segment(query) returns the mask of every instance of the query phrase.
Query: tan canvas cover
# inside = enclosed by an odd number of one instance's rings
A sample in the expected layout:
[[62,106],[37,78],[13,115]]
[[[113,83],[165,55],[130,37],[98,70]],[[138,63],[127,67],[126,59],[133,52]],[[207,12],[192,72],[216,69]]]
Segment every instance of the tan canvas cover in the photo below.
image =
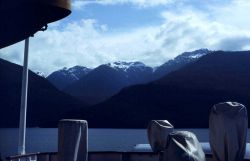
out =
[[148,135],[148,139],[152,149],[154,152],[158,152],[163,151],[166,145],[167,138],[169,133],[173,132],[174,127],[166,120],[153,120],[149,123],[147,131]]
[[209,130],[210,144],[213,155],[213,161],[243,161],[244,155],[245,155],[246,143],[247,131],[248,123],[247,110],[245,106],[239,103],[233,102],[223,102],[225,103],[220,103],[213,106],[210,113],[209,124]]
[[83,120],[72,120],[64,119],[66,120],[62,120],[59,122],[58,137],[58,160],[61,161],[87,161],[88,151],[88,126],[87,121]]
[[202,147],[197,138],[193,133],[186,131],[178,131],[170,133],[167,141],[166,148],[164,152],[163,160],[166,161],[205,161],[205,155],[202,149]]

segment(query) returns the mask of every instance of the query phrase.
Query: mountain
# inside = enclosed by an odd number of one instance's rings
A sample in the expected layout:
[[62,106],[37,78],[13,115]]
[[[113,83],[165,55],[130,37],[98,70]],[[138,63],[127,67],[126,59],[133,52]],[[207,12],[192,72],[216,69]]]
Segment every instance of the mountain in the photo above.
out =
[[56,87],[60,90],[64,89],[65,87],[74,82],[78,80],[82,77],[89,73],[91,70],[91,69],[81,66],[74,66],[74,67],[67,69],[68,68],[64,68],[60,70],[54,72],[47,77],[48,80]]
[[45,74],[42,72],[34,72],[39,76],[40,76],[44,78],[46,78]]
[[90,104],[95,104],[104,100],[119,92],[123,88],[131,85],[144,83],[149,82],[152,78],[153,69],[140,62],[113,62],[115,63],[110,63],[102,65],[94,69],[85,76],[81,78],[64,89],[65,92],[70,94]]
[[[86,105],[80,101],[62,92],[57,89],[43,77],[37,75],[29,70],[29,81],[28,96],[27,119],[27,126],[57,127],[58,120],[63,118],[63,117],[67,112],[72,110],[86,107]],[[20,103],[21,93],[22,71],[22,67],[18,65],[8,62],[4,60],[0,59],[0,116],[0,127],[18,127],[19,117]]]
[[117,70],[118,71],[123,72],[126,77],[128,84],[128,85],[141,84],[146,83],[152,80],[153,72],[153,68],[150,67],[140,62],[124,62],[118,61],[120,62],[109,63],[106,65],[113,68]]
[[156,81],[143,85],[138,85],[125,88],[120,92],[106,101],[92,107],[87,110],[78,110],[75,117],[81,117],[87,119],[90,127],[109,128],[145,128],[150,120],[155,119],[168,119],[176,128],[208,128],[208,123],[209,111],[212,106],[217,103],[227,101],[234,101],[242,103],[249,109],[250,105],[250,51],[229,52],[217,51],[206,55],[194,62],[176,71],[170,73],[164,77]]
[[177,70],[186,65],[197,60],[203,56],[211,52],[207,49],[201,49],[190,52],[185,52],[173,59],[168,61],[162,65],[154,69],[140,62],[120,62],[122,61],[102,65],[92,70],[82,67],[77,70],[74,69],[75,67],[68,69],[64,69],[53,73],[46,78],[59,89],[90,104],[95,104],[105,100],[106,99],[119,92],[122,88],[133,85],[140,84],[144,84],[157,79],[173,71]]
[[188,64],[196,61],[201,58],[201,57],[213,52],[207,49],[201,49],[190,52],[185,52],[176,57],[175,58],[168,61],[162,65],[156,68],[155,72],[154,73],[154,80],[156,80],[162,77],[171,72],[175,71]]

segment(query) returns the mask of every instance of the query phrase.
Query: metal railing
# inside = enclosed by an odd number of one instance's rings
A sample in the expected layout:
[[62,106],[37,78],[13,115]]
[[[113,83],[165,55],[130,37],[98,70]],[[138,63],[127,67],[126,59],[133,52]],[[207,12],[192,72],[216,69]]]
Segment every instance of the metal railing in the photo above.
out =
[[[112,152],[106,151],[108,152],[89,152],[88,155],[88,161],[101,161],[105,160],[114,161],[136,161],[141,160],[160,161],[163,159],[162,154],[158,153],[148,152]],[[7,160],[8,161],[58,161],[57,152],[48,152],[46,153],[33,153],[22,155],[11,156],[6,158]],[[210,154],[206,154],[206,161],[212,161],[212,155]],[[250,161],[249,159],[245,159],[245,161]]]
[[[131,161],[138,160],[135,158],[150,158],[157,161],[162,160],[162,153],[146,152],[122,152],[106,151],[103,151],[99,152],[88,152],[88,161],[101,161],[105,160],[114,161]],[[45,153],[33,153],[22,155],[18,155],[7,157],[7,161],[58,161],[57,152],[49,152]]]
[[48,152],[44,153],[31,153],[22,155],[18,155],[12,156],[6,158],[7,161],[58,161],[57,156],[57,152]]

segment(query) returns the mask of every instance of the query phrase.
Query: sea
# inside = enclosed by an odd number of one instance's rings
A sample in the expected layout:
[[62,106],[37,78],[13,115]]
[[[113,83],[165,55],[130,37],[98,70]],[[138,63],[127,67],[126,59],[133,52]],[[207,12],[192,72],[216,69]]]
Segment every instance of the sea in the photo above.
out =
[[[141,144],[148,144],[147,133],[147,129],[88,129],[88,145],[89,151],[132,151],[136,145]],[[58,140],[58,128],[27,128],[26,141],[26,153],[39,152],[56,152],[58,148],[57,146]],[[1,158],[3,158],[17,154],[18,140],[18,128],[0,128],[0,152]],[[193,132],[197,137],[200,142],[208,142],[209,135],[208,133],[208,129],[176,129],[179,130],[184,130]],[[250,142],[250,128],[248,130],[247,142]]]

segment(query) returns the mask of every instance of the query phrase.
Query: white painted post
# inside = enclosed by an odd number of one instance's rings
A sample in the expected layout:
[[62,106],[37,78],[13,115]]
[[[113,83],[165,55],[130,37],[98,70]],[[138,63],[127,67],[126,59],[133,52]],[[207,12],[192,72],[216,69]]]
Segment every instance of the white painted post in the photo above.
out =
[[26,126],[26,121],[27,103],[28,85],[28,61],[29,43],[29,39],[28,37],[25,41],[24,58],[23,68],[22,83],[21,103],[20,115],[19,130],[19,135],[18,150],[18,154],[25,154],[25,144]]

